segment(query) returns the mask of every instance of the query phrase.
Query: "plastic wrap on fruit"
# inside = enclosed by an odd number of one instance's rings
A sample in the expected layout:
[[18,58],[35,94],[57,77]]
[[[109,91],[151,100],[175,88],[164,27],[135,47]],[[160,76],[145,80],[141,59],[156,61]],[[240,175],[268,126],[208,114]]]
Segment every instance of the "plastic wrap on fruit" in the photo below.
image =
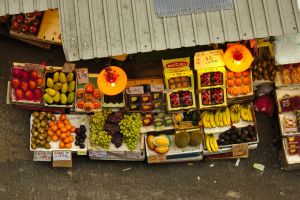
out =
[[159,100],[154,101],[152,102],[152,106],[154,110],[159,110],[161,108],[162,104],[163,103]]
[[282,110],[284,112],[299,110],[300,110],[300,97],[298,96],[291,97],[287,96],[289,97],[285,97],[280,101]]
[[212,84],[213,85],[221,85],[223,82],[223,77],[221,72],[213,72],[211,77],[212,81],[211,80]]
[[180,93],[182,104],[185,106],[192,106],[193,104],[192,95],[190,91],[184,91]]
[[154,100],[158,100],[162,99],[163,93],[159,92],[156,92],[152,93],[152,99]]
[[152,97],[151,94],[143,94],[141,97],[142,104],[143,103],[150,103],[152,101]]
[[212,89],[212,100],[214,104],[219,104],[223,103],[223,90],[220,88],[215,88],[217,89]]
[[260,97],[255,101],[255,103],[254,107],[257,112],[260,112],[268,114],[270,116],[272,116],[274,112],[274,102],[273,98],[272,98],[268,95],[264,95]]
[[210,105],[211,103],[210,94],[210,90],[204,90],[201,92],[202,104],[205,105]]
[[202,73],[200,80],[201,78],[201,85],[202,87],[209,86],[210,86],[210,73],[204,73],[203,75]]
[[171,94],[170,95],[170,99],[171,107],[179,107],[180,106],[180,102],[179,95],[178,93],[173,93]]
[[147,104],[142,104],[141,107],[141,111],[147,111],[152,110],[152,104],[150,103],[145,103]]

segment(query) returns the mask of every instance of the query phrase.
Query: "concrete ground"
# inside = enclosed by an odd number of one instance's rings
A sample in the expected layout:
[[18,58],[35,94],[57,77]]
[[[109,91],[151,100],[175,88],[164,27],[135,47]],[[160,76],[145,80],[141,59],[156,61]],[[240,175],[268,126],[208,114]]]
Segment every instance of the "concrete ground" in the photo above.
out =
[[[5,104],[7,83],[10,77],[10,63],[16,61],[38,63],[44,61],[50,65],[63,65],[65,60],[62,48],[54,46],[50,51],[40,49],[15,40],[0,36],[0,86],[1,91],[0,108],[0,199],[97,199],[210,199],[239,199],[243,200],[252,199],[299,199],[300,171],[281,171],[278,156],[278,151],[274,146],[274,140],[276,136],[276,127],[275,118],[269,118],[261,114],[257,114],[258,126],[260,141],[258,148],[250,152],[250,158],[241,160],[238,167],[234,166],[237,160],[227,160],[198,162],[149,165],[145,162],[92,161],[85,157],[76,157],[73,163],[73,169],[52,168],[49,163],[33,162],[32,155],[29,150],[29,121],[30,111],[19,109]],[[126,63],[130,79],[138,75],[158,75],[145,62],[154,61],[153,66],[159,69],[159,59],[168,55],[168,51],[159,53],[139,54],[135,57],[138,64]],[[99,72],[98,66],[107,60],[78,61],[77,66],[90,67],[90,71]],[[259,163],[265,165],[265,170],[261,172],[253,168],[253,163]],[[188,54],[181,50],[172,51],[173,56]],[[186,50],[194,52],[197,48]],[[122,170],[127,168],[132,168],[126,172]]]

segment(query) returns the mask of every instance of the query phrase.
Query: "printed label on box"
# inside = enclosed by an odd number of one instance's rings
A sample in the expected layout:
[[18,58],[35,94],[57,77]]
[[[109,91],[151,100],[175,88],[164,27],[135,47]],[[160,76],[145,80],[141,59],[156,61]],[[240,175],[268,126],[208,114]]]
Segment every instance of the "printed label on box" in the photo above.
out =
[[233,144],[232,148],[233,156],[233,157],[237,157],[248,156],[248,149],[249,151],[248,145],[247,143],[243,143],[241,144]]
[[163,92],[164,90],[164,85],[162,84],[151,84],[150,88],[151,86],[151,92]]
[[33,161],[40,161],[51,162],[52,156],[52,152],[50,151],[34,151],[34,154]]
[[107,152],[105,151],[89,151],[89,155],[90,157],[103,158],[107,158]]
[[57,151],[53,151],[53,161],[57,161],[59,160],[64,161],[68,161],[72,159],[71,155],[71,151],[65,151],[59,150]]
[[86,68],[82,68],[84,69],[78,69],[76,70],[77,74],[77,78],[78,84],[85,84],[89,83],[89,78],[88,69]]

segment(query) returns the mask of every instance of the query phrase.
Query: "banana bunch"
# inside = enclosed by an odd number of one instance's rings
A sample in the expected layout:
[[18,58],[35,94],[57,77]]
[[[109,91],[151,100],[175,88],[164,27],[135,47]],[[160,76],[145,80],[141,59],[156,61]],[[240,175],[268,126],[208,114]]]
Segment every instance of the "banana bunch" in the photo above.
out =
[[231,121],[234,123],[236,123],[240,122],[241,116],[241,105],[239,104],[235,104],[230,107],[230,111]]
[[216,138],[214,134],[205,134],[205,143],[207,148],[209,152],[217,152],[218,150],[218,146]]
[[216,125],[216,126],[221,127],[226,126],[230,126],[231,122],[230,111],[228,107],[224,108],[226,109],[218,109],[215,114],[214,117]]
[[242,104],[241,109],[240,111],[242,120],[250,122],[254,121],[253,120],[251,109],[251,106],[249,105],[243,105]]
[[215,128],[216,126],[215,119],[214,121],[214,116],[213,112],[208,111],[204,111],[201,115],[201,121],[202,123],[205,128]]

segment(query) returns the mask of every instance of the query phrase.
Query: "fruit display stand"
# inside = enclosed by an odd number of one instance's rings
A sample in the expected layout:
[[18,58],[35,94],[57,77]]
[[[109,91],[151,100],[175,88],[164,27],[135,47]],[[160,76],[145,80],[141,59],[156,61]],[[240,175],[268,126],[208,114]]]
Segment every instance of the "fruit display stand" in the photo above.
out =
[[223,59],[223,50],[214,50],[212,51],[199,52],[195,54],[194,59],[195,64],[194,65],[196,72],[197,70],[198,93],[198,97],[199,105],[200,109],[212,108],[220,106],[226,106],[227,102],[225,82],[225,65]]
[[[180,162],[187,161],[193,161],[202,160],[203,158],[202,152],[203,152],[202,140],[202,136],[200,136],[199,141],[194,141],[197,137],[191,136],[194,131],[198,134],[204,135],[203,134],[198,127],[197,129],[193,129],[178,131],[170,130],[166,130],[158,132],[148,132],[145,136],[145,140],[147,144],[145,144],[146,148],[147,161],[149,164],[158,163]],[[193,140],[196,144],[191,143],[192,137],[194,138]],[[186,137],[186,136],[188,136],[188,142]],[[185,146],[179,146],[183,144]]]
[[194,77],[193,72],[190,68],[190,58],[188,57],[186,58],[181,58],[166,60],[162,60],[164,71],[164,80],[166,88],[166,97],[167,107],[168,111],[175,111],[182,110],[195,109],[196,107],[194,85]]

